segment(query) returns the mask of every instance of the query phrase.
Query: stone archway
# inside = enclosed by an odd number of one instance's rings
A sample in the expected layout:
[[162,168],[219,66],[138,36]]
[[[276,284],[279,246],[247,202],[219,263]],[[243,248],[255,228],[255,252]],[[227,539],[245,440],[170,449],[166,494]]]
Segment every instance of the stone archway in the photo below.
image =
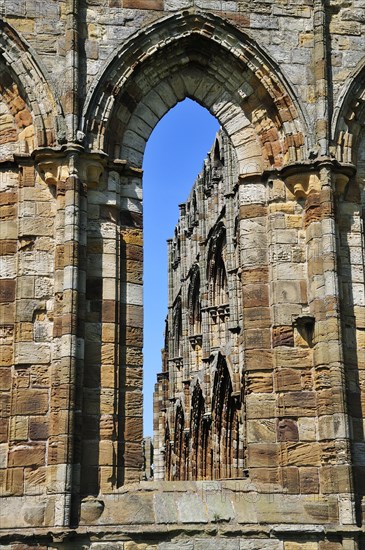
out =
[[299,161],[305,158],[306,145],[304,135],[310,140],[310,133],[306,131],[304,117],[287,84],[278,78],[278,72],[267,57],[249,38],[217,16],[183,12],[156,24],[138,34],[123,47],[100,76],[96,88],[90,92],[84,111],[84,128],[90,149],[106,151],[112,158],[121,158],[136,167],[141,168],[144,149],[147,139],[160,118],[178,102],[189,96],[208,109],[219,121],[234,145],[240,166],[239,170],[242,175],[257,174],[270,167],[279,167],[290,161]]

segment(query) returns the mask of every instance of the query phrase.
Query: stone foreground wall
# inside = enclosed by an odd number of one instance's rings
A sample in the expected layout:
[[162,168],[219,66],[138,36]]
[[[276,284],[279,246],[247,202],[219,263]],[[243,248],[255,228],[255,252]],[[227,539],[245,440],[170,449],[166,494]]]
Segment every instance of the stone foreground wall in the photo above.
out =
[[[133,547],[133,543],[194,547],[222,539],[233,548],[261,548],[256,539],[273,535],[278,548],[361,548],[364,484],[364,307],[364,242],[365,118],[364,7],[361,0],[266,1],[130,0],[0,0],[0,167],[1,251],[0,334],[1,338],[0,519],[2,545],[20,549],[38,543],[48,547]],[[194,98],[218,118],[231,144],[237,163],[236,197],[239,210],[239,292],[242,297],[238,366],[245,371],[243,432],[245,471],[255,505],[241,512],[228,496],[227,513],[202,503],[197,486],[138,486],[142,461],[142,161],[146,140],[164,113],[186,97]],[[302,345],[303,329],[297,319],[309,320],[313,331],[313,347]],[[204,509],[204,518],[191,528],[186,510]],[[291,526],[291,534],[276,536],[284,522]],[[255,501],[265,502],[273,492],[279,496],[262,509]],[[164,509],[171,510],[171,518],[161,523]],[[310,525],[303,533],[299,527],[303,520]]]

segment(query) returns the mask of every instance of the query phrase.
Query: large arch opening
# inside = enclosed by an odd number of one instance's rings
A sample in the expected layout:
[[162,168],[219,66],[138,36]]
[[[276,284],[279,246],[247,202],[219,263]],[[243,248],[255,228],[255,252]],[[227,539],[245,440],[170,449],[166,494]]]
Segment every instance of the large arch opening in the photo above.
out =
[[195,102],[187,99],[177,105],[163,117],[149,138],[145,153],[143,167],[143,185],[144,203],[143,214],[144,236],[144,413],[144,436],[152,436],[153,428],[153,413],[152,394],[157,374],[161,369],[161,351],[164,346],[163,336],[165,319],[168,305],[167,248],[166,240],[172,238],[179,213],[178,205],[186,201],[197,176],[202,169],[204,160],[214,141],[215,135],[219,128],[217,120]]
[[[224,133],[223,146],[232,169],[228,180],[231,187],[262,177],[265,170],[279,169],[289,162],[297,162],[304,158],[306,149],[311,146],[311,135],[304,126],[304,118],[287,84],[277,76],[279,72],[266,55],[245,35],[217,16],[184,12],[162,20],[134,36],[114,57],[100,75],[87,100],[84,115],[84,130],[89,151],[102,154],[108,180],[103,180],[107,199],[101,210],[104,218],[90,220],[88,227],[90,240],[102,238],[110,243],[93,253],[100,272],[97,286],[101,299],[101,313],[95,312],[94,318],[101,321],[102,331],[108,326],[108,340],[101,344],[101,369],[106,371],[103,356],[108,363],[108,387],[99,385],[100,375],[95,382],[101,393],[100,402],[105,398],[114,443],[109,443],[100,429],[96,436],[101,439],[96,446],[92,440],[89,444],[104,450],[106,482],[118,486],[126,480],[139,480],[142,463],[142,341],[143,337],[142,242],[142,164],[147,141],[158,121],[178,103],[187,98],[194,100],[209,111],[219,121]],[[215,351],[219,353],[224,336],[230,331],[237,336],[237,312],[216,304],[208,307],[217,341]],[[229,227],[231,247],[227,262],[230,280],[227,286],[230,292],[237,292],[238,283],[232,264],[238,246],[234,244],[233,227]],[[199,335],[194,334],[185,353],[194,354],[196,367],[208,351],[200,348]],[[89,189],[90,211],[103,200],[99,189]],[[224,185],[218,171],[208,177],[213,186]],[[186,384],[180,399],[183,408],[189,397],[189,388]],[[180,383],[186,380],[187,373],[181,367],[178,373]],[[214,195],[212,191],[210,210],[215,213]],[[167,389],[166,380],[160,379],[162,393]],[[239,372],[233,371],[232,384],[236,384]],[[112,257],[113,250],[119,251],[115,263]],[[200,271],[200,276],[207,273],[205,264]],[[86,336],[85,348],[92,350]],[[103,416],[102,406],[95,413]],[[221,269],[221,284],[225,280]],[[190,207],[195,201],[191,196]]]

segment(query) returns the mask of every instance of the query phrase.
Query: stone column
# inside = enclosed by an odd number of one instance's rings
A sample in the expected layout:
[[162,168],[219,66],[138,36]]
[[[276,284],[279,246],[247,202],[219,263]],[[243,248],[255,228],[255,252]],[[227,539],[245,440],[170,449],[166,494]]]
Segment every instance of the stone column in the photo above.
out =
[[82,289],[82,281],[79,270],[80,238],[81,232],[80,223],[81,198],[83,190],[78,171],[80,147],[75,146],[61,152],[43,151],[37,153],[36,161],[44,177],[45,182],[54,189],[57,197],[55,267],[55,318],[53,339],[54,347],[51,368],[50,435],[48,446],[47,490],[52,494],[55,508],[54,525],[67,526],[72,520],[72,496],[78,492],[78,482],[74,475],[75,416],[76,408],[76,393],[82,371],[83,351],[83,342],[78,339],[79,303],[79,294]]
[[[314,389],[316,393],[313,404],[316,408],[317,414],[316,452],[319,469],[319,489],[322,494],[338,496],[340,523],[351,524],[355,521],[355,512],[353,500],[349,427],[346,399],[346,381],[342,348],[344,344],[341,326],[341,318],[338,276],[338,250],[335,216],[335,185],[338,168],[331,163],[324,161],[317,164],[311,172],[303,172],[287,177],[286,181],[294,193],[297,200],[302,201],[304,209],[303,216],[306,244],[307,266],[308,298],[309,314],[314,323],[313,347]],[[314,452],[312,443],[312,455],[314,461]]]

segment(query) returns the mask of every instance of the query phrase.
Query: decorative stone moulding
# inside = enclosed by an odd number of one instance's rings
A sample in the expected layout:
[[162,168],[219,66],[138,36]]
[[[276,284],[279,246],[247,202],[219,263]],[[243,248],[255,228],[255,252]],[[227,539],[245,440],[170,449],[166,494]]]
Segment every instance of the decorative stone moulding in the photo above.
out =
[[172,360],[174,364],[175,364],[178,369],[181,369],[183,365],[183,359],[180,357],[176,357],[178,358],[173,358]]
[[311,192],[319,192],[321,187],[321,183],[318,174],[311,172],[303,172],[295,174],[286,177],[284,181],[294,195],[296,199],[300,199],[307,198]]
[[50,153],[40,157],[36,157],[36,161],[42,176],[47,185],[53,186],[57,185],[59,181],[65,181],[69,175],[69,171],[67,161],[64,157],[54,156]]
[[314,192],[318,193],[321,189],[320,170],[326,167],[332,174],[334,186],[334,191],[339,195],[343,194],[351,176],[355,174],[356,168],[352,163],[341,163],[331,158],[319,158],[316,162],[305,164],[295,164],[289,165],[279,171],[280,176],[287,186],[297,199],[307,198],[310,193]]
[[250,161],[244,160],[238,161],[238,178],[240,183],[244,183],[248,179],[260,177],[262,176],[264,169],[263,163],[262,163],[261,159],[255,160],[248,160]]
[[[34,155],[35,162],[37,163],[41,174],[47,185],[56,185],[60,181],[65,181],[70,175],[74,169],[82,181],[89,187],[95,187],[98,185],[106,163],[106,155],[95,153],[84,154],[79,146],[71,146],[60,151],[51,150],[45,150],[37,151]],[[71,155],[78,158],[73,162],[71,167],[70,160]]]
[[189,340],[193,349],[196,349],[197,346],[201,347],[202,343],[202,335],[193,335],[189,337]]

